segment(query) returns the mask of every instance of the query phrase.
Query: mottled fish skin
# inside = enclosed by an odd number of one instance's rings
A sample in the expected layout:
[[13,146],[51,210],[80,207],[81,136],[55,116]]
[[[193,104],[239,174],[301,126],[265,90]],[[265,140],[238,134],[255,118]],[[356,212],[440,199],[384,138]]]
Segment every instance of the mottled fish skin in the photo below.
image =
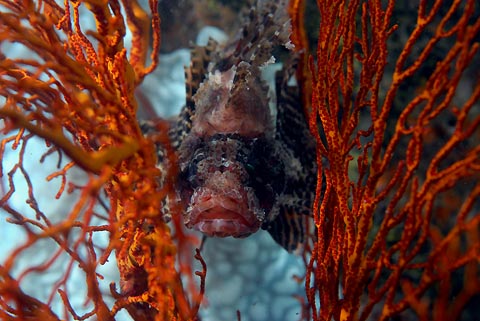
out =
[[184,207],[184,221],[186,226],[200,231],[208,236],[225,237],[246,237],[261,228],[268,230],[274,239],[289,251],[295,250],[305,242],[306,226],[310,216],[316,181],[315,144],[308,130],[297,87],[287,85],[295,69],[293,64],[289,64],[277,74],[275,88],[277,116],[275,120],[270,109],[269,88],[261,76],[262,68],[275,61],[272,52],[274,48],[281,46],[291,49],[289,20],[284,1],[258,1],[248,13],[244,26],[232,40],[222,45],[212,40],[204,47],[196,46],[192,49],[191,64],[185,69],[187,98],[186,104],[170,131],[173,146],[177,152],[180,172],[177,183],[177,199]]

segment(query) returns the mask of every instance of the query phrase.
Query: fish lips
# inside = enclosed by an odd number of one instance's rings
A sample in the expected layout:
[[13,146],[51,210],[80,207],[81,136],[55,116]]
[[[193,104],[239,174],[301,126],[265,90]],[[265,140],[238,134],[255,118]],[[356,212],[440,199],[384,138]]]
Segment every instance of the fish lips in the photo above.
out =
[[190,204],[185,215],[185,224],[188,228],[192,228],[201,232],[210,237],[226,237],[230,236],[238,238],[246,237],[257,231],[260,227],[263,221],[263,216],[258,214],[258,210],[252,200],[249,191],[243,190],[232,190],[221,193],[206,188],[202,188],[193,193]]

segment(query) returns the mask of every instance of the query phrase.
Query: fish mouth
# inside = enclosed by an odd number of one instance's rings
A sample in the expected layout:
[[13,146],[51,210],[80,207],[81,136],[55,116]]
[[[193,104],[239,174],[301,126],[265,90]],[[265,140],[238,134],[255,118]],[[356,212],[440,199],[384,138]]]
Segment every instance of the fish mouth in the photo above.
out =
[[219,195],[210,191],[203,191],[192,197],[192,202],[187,211],[187,218],[185,223],[188,228],[192,228],[201,232],[210,237],[226,237],[230,236],[238,238],[245,237],[257,231],[261,225],[261,221],[253,212],[249,207],[245,193],[236,192],[236,197],[230,197],[223,195]]

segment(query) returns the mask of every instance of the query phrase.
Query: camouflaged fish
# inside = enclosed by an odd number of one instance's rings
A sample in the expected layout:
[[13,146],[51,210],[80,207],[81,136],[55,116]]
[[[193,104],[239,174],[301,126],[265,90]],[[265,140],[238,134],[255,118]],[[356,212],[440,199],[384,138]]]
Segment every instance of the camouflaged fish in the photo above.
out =
[[[272,50],[281,46],[291,49],[293,45],[289,41],[290,26],[284,2],[259,1],[250,10],[243,28],[232,40],[222,45],[212,40],[204,47],[197,46],[192,49],[190,66],[186,67],[186,80],[187,102],[181,113],[172,125],[170,136],[178,157],[180,173],[177,182],[177,199],[166,202],[179,201],[184,207],[184,224],[211,237],[245,237],[254,233],[260,228],[268,230],[274,239],[289,251],[296,250],[305,240],[306,221],[311,214],[312,201],[316,183],[315,144],[308,131],[297,87],[288,85],[295,67],[289,65],[277,74],[274,95],[269,96],[269,88],[261,76],[263,67],[275,61]],[[276,110],[276,120],[270,107],[273,103]]]

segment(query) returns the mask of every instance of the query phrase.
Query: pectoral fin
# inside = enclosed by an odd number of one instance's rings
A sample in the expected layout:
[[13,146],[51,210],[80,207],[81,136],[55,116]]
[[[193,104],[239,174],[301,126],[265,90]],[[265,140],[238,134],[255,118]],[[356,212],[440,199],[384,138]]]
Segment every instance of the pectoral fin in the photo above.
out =
[[312,235],[313,227],[313,219],[307,215],[302,214],[290,213],[287,209],[282,209],[282,212],[266,228],[274,240],[288,251],[291,252],[296,252],[303,249],[310,235]]

